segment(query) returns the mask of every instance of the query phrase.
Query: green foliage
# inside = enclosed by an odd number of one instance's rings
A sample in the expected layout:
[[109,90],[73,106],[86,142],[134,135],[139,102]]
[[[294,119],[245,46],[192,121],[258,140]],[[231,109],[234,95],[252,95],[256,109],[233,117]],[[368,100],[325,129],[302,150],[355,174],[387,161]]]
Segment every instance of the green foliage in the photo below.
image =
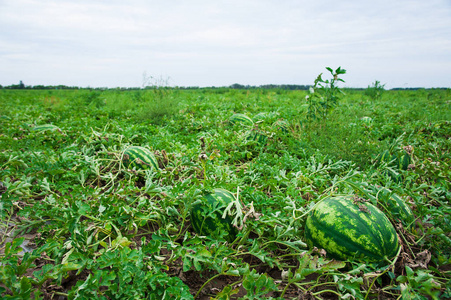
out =
[[[440,284],[430,271],[426,270],[420,270],[414,271],[408,266],[406,266],[406,275],[399,276],[396,281],[400,283],[401,294],[403,298],[410,299],[428,299],[424,296],[428,296],[432,299],[439,299],[440,293]],[[425,295],[423,296],[418,295],[419,291],[421,295]]]
[[136,116],[137,120],[142,121],[147,121],[153,124],[162,124],[166,119],[171,117],[175,115],[177,111],[178,102],[175,96],[176,94],[173,90],[166,88],[157,87],[150,90],[145,92],[147,93],[143,96],[144,101],[140,104],[138,109],[136,111]]
[[[276,89],[175,89],[153,84],[140,90],[21,90],[1,89],[0,97],[0,298],[21,299],[59,298],[142,299],[242,298],[289,299],[303,295],[319,298],[399,298],[420,299],[449,297],[451,246],[450,204],[451,150],[449,140],[451,129],[450,90],[385,91],[383,97],[373,100],[362,91],[348,89],[344,97],[337,89],[339,72],[328,70],[338,77],[328,81],[317,80],[317,102],[328,100],[315,121],[304,122],[300,115],[308,115],[309,105],[304,102],[307,91]],[[360,262],[330,260],[321,249],[309,249],[304,238],[306,217],[314,206],[324,198],[339,195],[356,195],[381,209],[396,228],[402,246],[400,255],[380,268]],[[233,191],[234,202],[224,207],[238,233],[232,243],[222,239],[227,233],[218,231],[219,238],[199,235],[193,230],[190,211],[197,201],[218,187]],[[123,167],[123,151],[133,145],[151,149],[159,166],[158,172]],[[253,120],[254,125],[231,124],[228,119],[235,114],[244,114]],[[398,158],[398,163],[377,159],[386,151]],[[401,161],[407,150],[411,159],[406,169]],[[171,109],[159,117],[169,100]],[[216,213],[206,208],[205,215]]]
[[320,120],[326,118],[332,109],[337,106],[341,95],[344,93],[342,91],[337,85],[338,82],[343,82],[345,81],[338,76],[345,74],[346,70],[339,67],[334,71],[329,67],[326,68],[330,73],[333,78],[324,80],[322,77],[322,73],[318,75],[314,82],[314,86],[309,90],[309,94],[306,98],[308,104],[307,117],[308,120]]
[[93,270],[86,279],[77,283],[68,295],[69,299],[83,298],[122,299],[130,299],[134,298],[143,299],[193,299],[186,285],[178,277],[170,277],[158,267],[148,264],[145,259],[146,255],[153,254],[146,251],[148,247],[144,246],[141,250],[132,250],[128,248],[117,249],[113,251],[104,253],[95,262],[90,264],[88,269]]
[[379,81],[375,81],[372,85],[373,86],[368,86],[368,88],[364,92],[366,96],[370,97],[372,101],[374,101],[379,100],[382,96],[385,90],[385,88],[384,90],[385,84],[383,85],[381,85]]

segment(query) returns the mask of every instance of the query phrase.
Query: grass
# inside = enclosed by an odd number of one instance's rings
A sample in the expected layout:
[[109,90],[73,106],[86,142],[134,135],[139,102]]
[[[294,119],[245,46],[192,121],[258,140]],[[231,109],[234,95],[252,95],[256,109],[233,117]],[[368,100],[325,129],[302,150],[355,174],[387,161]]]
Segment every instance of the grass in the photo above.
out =
[[[165,88],[134,91],[104,90],[0,90],[0,296],[20,299],[61,297],[74,298],[109,298],[192,299],[195,295],[217,299],[271,299],[292,299],[304,294],[316,298],[374,298],[378,294],[386,298],[433,299],[450,297],[451,233],[450,221],[450,150],[451,115],[450,90],[385,91],[376,98],[360,90],[345,90],[345,94],[323,120],[307,120],[306,91],[211,89],[186,90]],[[351,261],[341,262],[331,260],[305,245],[303,234],[306,213],[322,198],[340,194],[350,194],[368,199],[384,211],[395,226],[403,246],[398,258],[383,267]],[[233,243],[197,235],[190,225],[190,210],[194,203],[215,188],[225,188],[236,195],[242,206],[241,217],[246,216],[243,227]],[[144,146],[154,152],[161,168],[155,171],[128,170],[121,163],[122,151],[131,145]],[[415,223],[396,222],[396,213],[384,208],[384,200],[391,193],[397,193],[415,213]],[[407,145],[414,150],[411,168],[402,171],[389,163],[377,163],[377,157],[387,149],[400,154]],[[254,127],[227,122],[234,113],[243,113],[254,119]],[[32,128],[46,124],[54,124],[59,130],[36,131]],[[20,254],[22,242],[29,241],[32,252]],[[288,131],[272,125],[280,119],[288,123]],[[264,141],[250,139],[256,132],[265,137]]]

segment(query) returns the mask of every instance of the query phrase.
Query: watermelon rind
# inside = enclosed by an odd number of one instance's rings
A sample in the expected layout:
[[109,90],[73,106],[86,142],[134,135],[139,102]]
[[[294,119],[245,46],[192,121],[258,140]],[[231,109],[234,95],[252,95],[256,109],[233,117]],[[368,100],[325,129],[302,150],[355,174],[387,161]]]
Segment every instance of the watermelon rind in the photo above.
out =
[[369,262],[380,263],[385,262],[395,256],[399,249],[398,236],[395,229],[387,217],[375,206],[367,202],[354,202],[353,196],[340,196],[325,199],[317,204],[307,218],[305,228],[305,238],[307,243],[310,248],[316,247],[326,250],[328,256],[340,260],[352,260],[360,262]]
[[131,146],[124,151],[123,155],[123,159],[124,165],[128,168],[133,169],[142,169],[142,170],[154,168],[154,169],[158,169],[158,163],[154,155],[151,151],[144,147],[138,146]]
[[[221,232],[224,236],[225,240],[231,243],[234,241],[238,232],[236,228],[232,224],[232,217],[226,214],[225,218],[222,218],[225,209],[230,202],[234,200],[234,197],[232,193],[224,189],[216,188],[213,193],[206,194],[201,198],[201,202],[193,206],[191,210],[191,223],[193,228],[196,233],[202,236],[208,236],[212,238],[219,238]],[[207,216],[211,211],[215,211],[212,215]]]
[[253,120],[249,117],[247,115],[238,113],[231,116],[229,120],[232,124],[242,123],[242,124],[251,126],[255,124],[254,123]]

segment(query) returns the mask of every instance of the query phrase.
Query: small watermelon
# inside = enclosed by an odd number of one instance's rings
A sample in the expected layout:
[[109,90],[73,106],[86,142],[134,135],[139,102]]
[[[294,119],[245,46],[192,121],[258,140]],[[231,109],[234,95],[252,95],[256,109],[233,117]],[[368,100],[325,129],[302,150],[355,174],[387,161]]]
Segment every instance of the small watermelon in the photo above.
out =
[[386,150],[380,154],[379,155],[377,160],[379,164],[383,162],[390,165],[394,164],[397,165],[398,159],[396,155],[392,155],[389,150]]
[[355,260],[361,262],[365,261],[370,262],[381,263],[394,257],[399,249],[398,236],[395,229],[387,217],[377,208],[371,204],[366,202],[354,202],[353,197],[347,196],[328,198],[320,202],[313,210],[307,218],[305,229],[305,239],[310,248],[315,247],[324,249],[330,257],[341,260]]
[[261,112],[257,114],[252,118],[253,122],[262,122],[266,120],[267,117],[268,119],[268,113],[264,112]]
[[384,151],[377,156],[376,161],[377,159],[377,164],[379,164],[383,162],[387,162],[386,163],[390,161],[391,154],[390,153],[388,150],[386,150]]
[[[228,215],[224,218],[222,218],[225,209],[230,202],[234,200],[234,197],[231,192],[223,189],[215,189],[213,193],[205,195],[202,199],[202,202],[194,205],[191,211],[191,223],[196,233],[200,235],[209,236],[213,238],[217,238],[218,231],[226,233],[225,238],[228,242],[233,242],[235,239],[238,232],[236,228],[232,224],[232,218]],[[209,216],[207,216],[211,210],[215,212]]]
[[405,152],[400,156],[399,161],[399,169],[403,170],[407,170],[410,163],[411,163],[411,159],[410,155],[406,152]]
[[57,131],[61,132],[61,129],[58,127],[52,124],[46,124],[42,125],[34,126],[32,130],[38,132],[53,131]]
[[400,170],[407,170],[409,165],[411,162],[411,157],[407,152],[403,151],[403,153],[392,154],[387,150],[386,150],[380,154],[377,159],[378,165],[379,163],[384,162],[390,166],[397,168]]
[[289,124],[287,121],[283,120],[278,120],[274,122],[272,126],[274,129],[281,130],[283,132],[288,132]]
[[127,168],[144,169],[148,169],[152,168],[158,169],[158,163],[154,155],[151,151],[146,148],[138,146],[131,146],[124,151],[123,156],[123,160],[124,164]]
[[234,124],[239,123],[243,123],[241,124],[252,126],[254,123],[252,119],[246,115],[244,114],[235,114],[231,116],[229,120],[230,120],[230,122]]
[[400,220],[405,222],[407,224],[411,223],[415,219],[414,215],[412,211],[406,202],[397,195],[396,194],[392,194],[388,201],[386,201],[387,208],[391,213],[396,220]]
[[369,126],[373,123],[373,119],[371,117],[365,116],[360,119],[365,125]]
[[257,131],[251,131],[251,133],[247,136],[246,140],[251,140],[255,141],[260,144],[262,144],[266,142],[267,138],[267,136],[261,132]]
[[397,183],[401,183],[403,180],[403,175],[400,173],[394,168],[388,168],[382,172],[383,175],[389,177],[393,182]]

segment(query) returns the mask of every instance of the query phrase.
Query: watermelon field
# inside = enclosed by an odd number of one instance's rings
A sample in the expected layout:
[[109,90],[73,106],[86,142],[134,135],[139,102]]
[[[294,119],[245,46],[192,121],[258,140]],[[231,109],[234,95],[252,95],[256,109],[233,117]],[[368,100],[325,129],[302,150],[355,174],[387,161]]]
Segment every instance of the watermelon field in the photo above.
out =
[[368,89],[316,90],[292,90],[277,88],[192,88],[104,89],[0,90],[0,298],[5,299],[451,299],[451,89],[386,90],[376,86]]

